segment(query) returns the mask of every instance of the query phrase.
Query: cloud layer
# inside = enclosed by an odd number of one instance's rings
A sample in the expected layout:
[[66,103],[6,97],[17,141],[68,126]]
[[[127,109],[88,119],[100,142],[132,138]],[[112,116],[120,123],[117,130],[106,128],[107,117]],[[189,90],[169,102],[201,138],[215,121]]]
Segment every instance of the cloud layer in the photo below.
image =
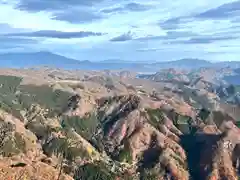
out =
[[220,0],[216,1],[200,0],[191,1],[189,0],[173,0],[175,1],[164,0],[160,1],[156,0],[121,0],[117,1],[111,0],[41,0],[0,0],[0,39],[2,43],[0,45],[0,53],[5,52],[38,51],[42,50],[60,54],[81,60],[90,60],[94,61],[112,59],[147,61],[163,61],[180,59],[185,58],[198,58],[215,61],[232,60],[240,60],[240,0]]
[[16,33],[7,33],[3,35],[6,37],[37,37],[54,38],[65,39],[78,38],[82,38],[92,36],[100,36],[104,34],[102,33],[97,33],[84,31],[76,32],[66,32],[51,30],[43,30],[39,31],[28,32]]

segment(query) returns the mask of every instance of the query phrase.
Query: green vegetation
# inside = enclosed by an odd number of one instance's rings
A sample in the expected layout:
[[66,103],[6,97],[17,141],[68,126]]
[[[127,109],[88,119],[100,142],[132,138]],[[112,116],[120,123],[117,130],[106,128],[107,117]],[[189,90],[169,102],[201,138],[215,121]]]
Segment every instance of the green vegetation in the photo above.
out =
[[6,157],[9,157],[20,153],[20,152],[17,147],[14,146],[15,143],[13,139],[7,139],[4,144],[4,145],[1,150],[1,154]]
[[62,122],[61,124],[63,129],[65,130],[73,128],[75,131],[89,142],[96,148],[100,151],[103,151],[104,149],[103,143],[102,142],[102,138],[101,134],[95,135],[101,125],[95,113],[90,113],[81,118],[82,117],[74,116],[70,116],[72,117],[67,116],[63,116],[62,118]]
[[74,83],[72,84],[68,84],[69,87],[73,88],[73,90],[80,89],[84,90],[85,89],[84,85],[80,83],[75,83],[77,84]]
[[0,129],[0,154],[4,156],[10,156],[21,153],[26,151],[26,146],[25,141],[21,135],[22,134],[20,134],[16,132],[14,134],[14,128],[15,128],[12,124],[4,122],[1,122]]
[[20,112],[22,110],[28,110],[32,104],[36,104],[36,103],[40,105],[44,108],[49,109],[49,116],[52,116],[58,114],[62,111],[62,105],[66,103],[69,98],[73,94],[60,90],[55,90],[50,87],[46,85],[41,86],[27,85],[20,85],[22,78],[14,76],[7,76],[1,75],[0,78],[0,108],[11,114],[17,118],[18,118],[23,121],[23,118]]
[[181,157],[176,154],[172,154],[171,152],[170,157],[172,158],[177,161],[175,162],[179,164],[177,165],[183,166],[181,167],[187,168],[187,166],[186,162],[183,162],[185,161],[181,159]]
[[163,112],[159,109],[147,109],[147,114],[148,114],[150,118],[149,119],[149,123],[156,128],[158,128],[159,125],[162,124],[164,120],[164,116]]
[[22,80],[22,78],[14,76],[10,76],[0,75],[0,94],[8,95],[9,94],[14,94],[17,90],[17,89],[20,84]]
[[22,119],[22,117],[20,113],[21,105],[19,105],[18,101],[15,94],[16,94],[18,88],[22,80],[20,77],[11,76],[7,76],[1,75],[0,78],[0,108],[11,114],[16,117],[20,119]]
[[20,133],[16,132],[15,131],[14,137],[15,135],[15,139],[16,147],[20,150],[18,151],[25,152],[26,152],[26,143],[23,137]]
[[[182,132],[187,133],[189,133],[191,128],[191,117],[185,116],[179,114],[174,111],[170,111],[169,114],[170,119],[172,119],[175,126],[179,128]],[[164,112],[162,110],[158,109],[147,109],[147,114],[148,114],[150,118],[149,119],[149,123],[155,127],[156,128],[158,128],[160,124],[163,124],[164,120]]]
[[202,122],[205,122],[209,116],[211,112],[205,109],[201,109],[199,113],[198,112],[198,117],[202,120],[204,121]]
[[25,127],[30,130],[36,135],[38,139],[44,140],[48,138],[48,136],[50,136],[52,132],[58,132],[62,130],[60,127],[51,127],[46,123],[48,122],[44,121],[44,118],[40,116],[36,116],[33,121],[28,121],[28,122]]
[[78,116],[64,116],[63,119],[62,123],[62,127],[67,129],[70,128],[74,128],[76,132],[88,140],[90,140],[92,136],[95,132],[97,128],[98,124],[98,120],[95,114],[93,113],[87,115],[82,118]]
[[176,111],[173,111],[170,113],[172,117],[170,118],[173,119],[173,122],[176,127],[182,132],[187,134],[191,132],[192,122],[192,118],[188,116],[184,116],[175,112]]
[[23,120],[23,118],[20,112],[20,111],[22,108],[21,106],[17,101],[13,94],[5,95],[0,94],[0,108],[5,111],[11,114],[15,117],[21,120]]
[[80,167],[79,167],[75,173],[74,178],[76,180],[86,179],[91,180],[116,180],[117,176],[117,175],[110,171],[102,162],[98,162],[98,163],[91,164],[87,164]]
[[150,170],[144,170],[142,174],[141,175],[141,180],[154,180],[158,179],[159,176],[158,173]]
[[186,116],[179,115],[178,118],[178,119],[177,123],[180,124],[188,124],[190,117]]
[[142,169],[141,168],[140,175],[140,179],[143,180],[156,180],[160,178],[160,177],[164,177],[164,176],[166,172],[165,173],[165,168],[161,166],[161,167],[146,168]]
[[23,85],[19,87],[19,88],[21,92],[20,101],[24,103],[27,107],[31,107],[29,106],[34,103],[40,104],[43,108],[49,109],[49,115],[55,115],[61,113],[63,107],[63,103],[64,105],[72,95],[73,94],[57,89],[55,90],[50,87],[46,85],[39,86],[27,85]]
[[62,138],[54,138],[49,142],[48,142],[43,145],[43,149],[46,154],[50,156],[53,154],[58,155],[56,156],[61,156],[66,159],[70,161],[72,161],[77,157],[88,158],[88,154],[86,150],[79,146],[79,142],[74,142],[70,140],[72,139]]
[[168,72],[167,71],[166,76],[168,80],[172,80],[174,77],[174,75],[172,73]]
[[132,162],[132,155],[128,145],[125,145],[123,149],[120,150],[118,157],[118,161],[127,163],[131,164]]

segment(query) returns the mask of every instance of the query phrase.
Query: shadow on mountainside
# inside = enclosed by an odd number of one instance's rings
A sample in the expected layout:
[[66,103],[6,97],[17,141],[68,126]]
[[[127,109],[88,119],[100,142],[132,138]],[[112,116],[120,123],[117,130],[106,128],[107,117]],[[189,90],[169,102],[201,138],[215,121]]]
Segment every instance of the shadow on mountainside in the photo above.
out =
[[151,143],[146,151],[144,151],[142,159],[139,163],[139,166],[137,171],[140,172],[140,180],[146,179],[146,177],[145,170],[149,170],[155,167],[159,162],[159,157],[161,153],[161,150],[157,144],[157,138],[155,134],[154,133],[151,137]]
[[[107,134],[115,123],[120,119],[124,119],[125,118],[133,111],[138,108],[140,101],[140,99],[138,97],[134,96],[130,96],[128,99],[121,104],[120,105],[119,107],[115,108],[111,114],[106,118],[106,123],[104,119],[104,123],[103,127],[104,135],[108,135]],[[109,118],[110,117],[112,118]]]
[[[184,150],[185,150],[187,157],[187,161],[190,175],[190,179],[195,180],[202,180],[206,178],[212,170],[212,160],[214,155],[214,151],[212,149],[212,145],[216,142],[217,142],[220,137],[219,135],[209,134],[202,134],[198,133],[200,134],[191,134],[183,135],[180,137],[181,141],[180,143]],[[206,152],[209,152],[209,153],[206,154]],[[209,167],[206,169],[204,168]],[[208,150],[209,147],[209,151]]]

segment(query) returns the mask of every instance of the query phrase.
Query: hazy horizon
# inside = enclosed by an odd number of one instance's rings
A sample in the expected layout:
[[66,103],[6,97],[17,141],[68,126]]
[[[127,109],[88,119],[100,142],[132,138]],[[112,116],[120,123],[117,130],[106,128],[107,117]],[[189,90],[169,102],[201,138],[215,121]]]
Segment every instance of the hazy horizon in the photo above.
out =
[[207,1],[198,0],[194,1],[184,0],[176,0],[172,2],[165,0],[161,1],[153,0],[143,1],[145,0],[121,0],[117,3],[112,0],[84,0],[80,1],[74,0],[65,1],[57,0],[0,0],[0,38],[1,42],[0,49],[0,53],[17,52],[26,52],[47,51],[52,53],[79,60],[99,61],[110,60],[159,62],[162,61],[172,61],[186,58],[201,59],[213,62],[220,61],[240,61],[240,1],[229,0]]

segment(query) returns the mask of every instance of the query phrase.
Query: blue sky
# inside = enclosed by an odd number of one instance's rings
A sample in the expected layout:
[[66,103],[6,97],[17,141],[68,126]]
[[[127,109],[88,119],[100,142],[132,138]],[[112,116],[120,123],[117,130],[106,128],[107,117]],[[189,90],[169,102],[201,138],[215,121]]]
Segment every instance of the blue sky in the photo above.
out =
[[0,0],[0,53],[12,52],[47,51],[82,60],[90,60],[95,61],[113,59],[139,61],[160,61],[175,60],[183,58],[197,58],[215,61],[236,60],[240,60],[240,1],[228,0]]

